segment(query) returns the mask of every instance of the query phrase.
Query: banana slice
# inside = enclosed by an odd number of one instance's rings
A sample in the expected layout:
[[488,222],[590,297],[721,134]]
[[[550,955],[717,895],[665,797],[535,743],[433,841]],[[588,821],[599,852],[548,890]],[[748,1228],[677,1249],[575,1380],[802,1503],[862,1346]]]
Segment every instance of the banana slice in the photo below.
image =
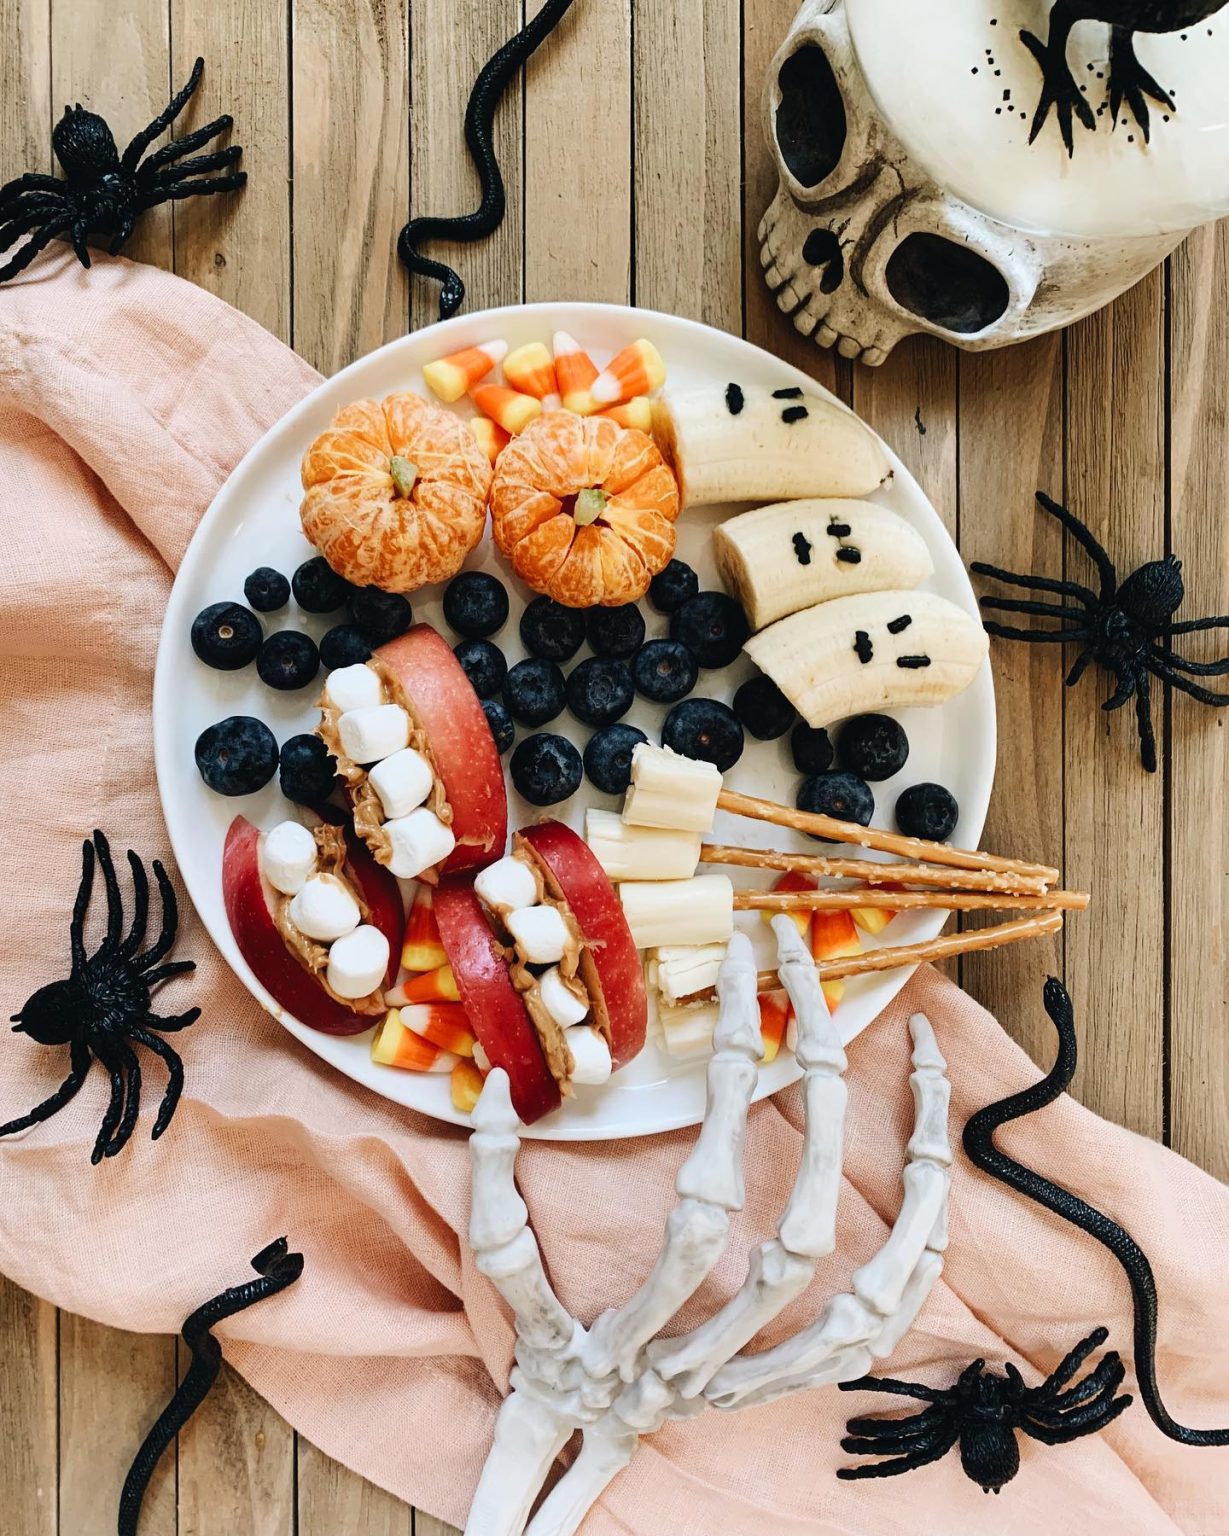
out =
[[888,479],[892,471],[879,439],[845,406],[793,388],[774,392],[730,382],[687,391],[665,390],[654,403],[653,434],[677,476],[684,505],[745,501],[769,501],[803,497],[864,496]]
[[956,605],[934,594],[914,591],[892,591],[833,599],[780,620],[747,641],[746,650],[757,666],[777,684],[813,728],[857,714],[884,709],[940,704],[970,686],[988,652],[988,637],[979,622]]
[[715,557],[725,583],[741,603],[754,630],[815,604],[848,595],[917,586],[932,574],[933,563],[925,541],[912,525],[895,513],[866,501],[842,499],[807,499],[764,506],[730,518],[713,531]]

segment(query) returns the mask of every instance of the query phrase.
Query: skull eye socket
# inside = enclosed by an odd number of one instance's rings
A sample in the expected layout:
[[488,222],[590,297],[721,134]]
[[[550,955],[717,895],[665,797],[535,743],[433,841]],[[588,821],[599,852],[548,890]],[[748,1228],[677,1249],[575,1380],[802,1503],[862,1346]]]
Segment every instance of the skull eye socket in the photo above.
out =
[[890,294],[903,309],[945,330],[962,335],[976,334],[1003,317],[1012,296],[1004,276],[983,256],[969,247],[931,233],[914,231],[899,244],[887,262],[885,276]]
[[783,63],[778,75],[781,98],[774,121],[778,149],[789,172],[799,184],[811,189],[829,177],[840,162],[847,136],[847,121],[841,91],[825,52],[813,43],[802,46]]

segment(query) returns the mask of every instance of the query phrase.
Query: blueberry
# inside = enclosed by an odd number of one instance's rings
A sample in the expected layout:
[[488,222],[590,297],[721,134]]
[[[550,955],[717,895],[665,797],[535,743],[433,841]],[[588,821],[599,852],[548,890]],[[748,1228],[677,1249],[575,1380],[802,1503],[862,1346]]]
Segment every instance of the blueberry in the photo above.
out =
[[777,739],[788,731],[796,718],[795,708],[772,680],[765,676],[756,676],[743,683],[735,693],[732,703],[734,713],[749,733],[758,739],[767,741]]
[[596,656],[627,659],[633,655],[644,640],[645,630],[644,617],[635,603],[612,607],[599,607],[589,610],[586,623],[586,634],[591,649]]
[[193,650],[201,661],[219,670],[237,670],[249,664],[256,656],[263,638],[262,626],[253,613],[241,605],[230,602],[220,602],[205,608],[193,621],[190,638]]
[[822,727],[814,728],[801,721],[794,729],[791,735],[791,750],[795,766],[801,774],[809,776],[826,772],[832,765],[834,753],[827,731]]
[[938,783],[923,782],[906,789],[896,801],[895,817],[898,828],[905,835],[938,842],[946,841],[955,829],[959,816],[959,807],[953,795]]
[[540,733],[528,737],[517,746],[510,761],[510,773],[514,786],[524,799],[537,806],[553,805],[568,798],[579,788],[582,777],[582,759],[576,748],[566,738],[550,733]]
[[308,686],[316,677],[320,667],[320,653],[314,640],[305,633],[287,630],[274,633],[261,646],[257,659],[257,671],[262,681],[272,688],[283,691],[294,690]]
[[852,773],[842,772],[826,772],[807,778],[800,786],[795,800],[798,810],[824,815],[863,826],[869,825],[875,808],[874,796],[866,782]]
[[702,667],[715,669],[727,666],[737,658],[750,632],[743,610],[736,601],[722,591],[703,591],[685,601],[670,618],[670,636],[687,646]]
[[351,584],[334,572],[323,557],[317,556],[306,561],[297,568],[292,578],[292,588],[296,602],[304,611],[321,614],[331,612],[342,607],[351,591]]
[[694,571],[682,561],[673,558],[667,565],[650,583],[648,592],[651,603],[656,610],[665,614],[671,614],[678,610],[687,600],[697,595],[699,588],[698,577]]
[[698,675],[698,666],[692,653],[679,641],[662,638],[651,640],[640,648],[631,666],[636,690],[652,702],[664,704],[674,703],[686,696],[695,686]]
[[724,773],[739,760],[744,748],[744,736],[742,727],[731,710],[723,704],[709,699],[688,699],[676,705],[667,716],[662,730],[662,744],[675,751],[692,758],[712,762]]
[[555,663],[538,658],[529,658],[516,664],[508,671],[503,690],[503,702],[514,719],[527,726],[536,727],[551,721],[562,712],[567,698],[563,673]]
[[484,638],[497,632],[507,621],[509,610],[508,595],[500,580],[485,572],[473,571],[460,574],[446,588],[443,599],[443,613],[448,624],[460,635],[471,638]]
[[482,706],[498,750],[501,756],[507,752],[512,745],[515,738],[515,727],[512,719],[504,705],[496,700],[484,700]]
[[327,800],[339,783],[335,770],[335,763],[320,738],[311,734],[300,734],[288,739],[281,748],[279,781],[283,795],[292,802],[309,806],[318,806]]
[[842,766],[863,779],[874,782],[888,779],[902,769],[909,755],[909,743],[906,733],[897,721],[885,715],[868,714],[850,719],[843,727],[837,740],[837,755]]
[[407,631],[412,623],[412,609],[408,600],[401,594],[385,592],[375,587],[355,588],[349,596],[348,609],[352,622],[376,645],[386,643]]
[[492,698],[503,689],[508,673],[506,661],[500,649],[490,641],[483,639],[464,639],[454,648],[454,652],[479,698],[484,700]]
[[291,590],[290,583],[285,576],[273,568],[265,566],[254,571],[246,578],[243,590],[248,603],[258,612],[272,612],[280,609],[288,603]]
[[585,773],[596,788],[606,794],[617,795],[625,793],[630,783],[632,754],[636,746],[647,741],[645,734],[637,728],[623,723],[616,723],[596,732],[590,739],[584,750],[583,759]]
[[577,719],[591,726],[606,726],[619,719],[629,710],[635,697],[631,671],[625,661],[612,658],[593,657],[581,662],[569,675],[566,686],[568,706]]
[[585,639],[585,622],[583,613],[578,610],[566,607],[545,596],[540,596],[526,606],[520,621],[520,636],[526,648],[532,655],[555,662],[562,662],[572,659]]
[[209,727],[198,737],[195,746],[196,764],[207,787],[224,796],[238,796],[253,793],[264,787],[272,778],[278,766],[278,748],[273,734],[263,722],[252,717],[234,715]]
[[345,624],[333,627],[322,637],[319,647],[321,661],[326,669],[331,670],[367,661],[372,653],[372,647],[364,633],[354,625]]

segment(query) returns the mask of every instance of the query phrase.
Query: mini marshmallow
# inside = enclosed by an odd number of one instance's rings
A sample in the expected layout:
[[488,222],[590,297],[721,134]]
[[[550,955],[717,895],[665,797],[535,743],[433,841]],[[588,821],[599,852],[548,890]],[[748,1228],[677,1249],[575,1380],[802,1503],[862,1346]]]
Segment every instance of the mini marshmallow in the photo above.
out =
[[330,673],[326,682],[326,694],[329,701],[335,708],[344,713],[362,708],[375,707],[384,703],[384,689],[379,677],[366,663],[357,663],[339,668]]
[[370,770],[369,779],[379,797],[386,819],[394,819],[406,816],[425,802],[431,791],[433,780],[432,768],[423,753],[408,747],[386,758]]
[[435,814],[426,808],[419,808],[404,816],[386,822],[384,829],[390,841],[392,853],[388,868],[400,879],[415,879],[426,870],[443,862],[453,851],[455,839],[450,827],[443,824]]
[[409,742],[410,720],[406,711],[396,704],[384,704],[359,708],[343,713],[337,723],[343,752],[354,762],[360,764],[376,763],[406,748]]
[[555,1022],[565,1029],[580,1024],[587,1016],[589,1009],[587,1001],[580,999],[565,983],[558,967],[552,967],[539,978],[539,990],[543,1007]]
[[608,1045],[599,1030],[592,1026],[579,1025],[567,1030],[566,1040],[573,1059],[573,1068],[571,1080],[574,1084],[600,1086],[608,1081],[612,1073],[612,1059]]
[[569,943],[570,937],[567,927],[558,909],[547,905],[533,905],[510,912],[505,919],[506,925],[525,961],[531,964],[555,964],[562,959]]
[[337,940],[330,949],[327,970],[327,980],[330,987],[338,996],[349,999],[365,998],[378,988],[387,971],[390,955],[389,941],[383,932],[373,926],[364,924]]
[[531,906],[536,902],[538,892],[533,872],[522,860],[512,856],[506,856],[484,869],[474,881],[474,891],[481,901],[494,911],[502,913]]
[[361,913],[354,896],[342,880],[331,874],[318,874],[308,879],[289,904],[289,917],[302,934],[324,943],[329,943],[349,933],[359,925]]
[[311,832],[298,822],[288,820],[279,824],[265,836],[260,853],[261,867],[265,877],[277,891],[292,896],[297,894],[317,868],[317,845]]

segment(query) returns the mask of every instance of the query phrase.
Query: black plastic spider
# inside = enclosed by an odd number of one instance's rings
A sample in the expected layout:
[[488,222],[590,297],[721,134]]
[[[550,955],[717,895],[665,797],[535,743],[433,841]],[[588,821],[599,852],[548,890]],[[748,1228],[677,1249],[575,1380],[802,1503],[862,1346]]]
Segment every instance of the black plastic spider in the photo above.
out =
[[1116,1351],[1108,1352],[1093,1371],[1068,1391],[1062,1390],[1107,1335],[1106,1328],[1099,1328],[1078,1344],[1040,1386],[1028,1389],[1015,1365],[1005,1363],[1005,1376],[985,1369],[985,1360],[977,1359],[964,1369],[952,1389],[938,1389],[887,1378],[865,1378],[840,1384],[842,1391],[864,1390],[918,1398],[932,1405],[915,1415],[894,1419],[870,1417],[850,1419],[841,1446],[847,1452],[891,1458],[876,1463],[838,1469],[837,1477],[851,1480],[899,1475],[940,1459],[958,1442],[964,1473],[986,1491],[997,1493],[1020,1469],[1016,1429],[1048,1445],[1062,1444],[1098,1431],[1118,1417],[1134,1400],[1128,1395],[1115,1397],[1126,1371]]
[[238,189],[244,185],[247,173],[236,171],[214,177],[206,174],[234,164],[243,152],[237,144],[194,158],[184,158],[232,125],[231,115],[223,116],[167,144],[142,161],[146,150],[178,117],[200,82],[205,62],[198,57],[186,85],[148,126],[136,135],[120,157],[111,129],[101,116],[80,107],[67,108],[51,134],[54,151],[68,179],[29,171],[0,187],[0,252],[8,249],[25,235],[33,236],[0,271],[0,283],[22,271],[53,238],[67,234],[83,267],[91,266],[86,240],[91,231],[110,236],[109,253],[117,255],[143,212],[165,202]]
[[[97,829],[83,844],[83,870],[70,925],[71,976],[39,988],[13,1018],[16,1030],[45,1046],[70,1046],[71,1072],[58,1090],[26,1115],[0,1127],[0,1137],[49,1119],[78,1093],[96,1056],[110,1075],[112,1095],[90,1159],[93,1165],[120,1152],[132,1134],[139,1111],[141,1069],[128,1040],[143,1045],[164,1061],[170,1078],[151,1135],[156,1141],[168,1127],[182,1092],[184,1077],[179,1055],[153,1031],[179,1031],[193,1024],[200,1015],[199,1007],[169,1018],[151,1013],[151,989],[171,977],[196,969],[194,961],[161,962],[174,943],[177,926],[177,905],[173,888],[160,861],[152,862],[162,904],[162,923],[158,939],[142,951],[149,908],[149,883],[143,862],[129,850],[134,896],[134,915],[129,933],[121,940],[123,914],[118,883],[106,837]],[[95,857],[103,877],[107,898],[107,921],[104,939],[95,954],[87,956],[82,933],[93,886]]]
[[994,636],[1036,643],[1076,643],[1084,646],[1066,678],[1067,687],[1076,685],[1091,662],[1096,661],[1114,675],[1118,686],[1101,708],[1110,711],[1120,708],[1134,696],[1142,762],[1147,772],[1157,771],[1156,745],[1151,716],[1149,677],[1155,677],[1204,704],[1219,707],[1229,706],[1229,694],[1214,692],[1190,680],[1194,676],[1217,676],[1229,673],[1229,657],[1206,663],[1188,661],[1165,644],[1173,636],[1229,627],[1229,615],[1172,623],[1172,617],[1186,597],[1180,562],[1174,555],[1141,566],[1119,585],[1113,561],[1084,524],[1040,490],[1037,502],[1066,528],[1085,549],[1100,575],[1100,595],[1078,583],[1041,576],[1017,574],[977,561],[969,569],[1003,583],[1072,599],[1072,603],[1052,603],[993,597],[981,597],[982,608],[1068,621],[1057,629],[1021,629],[986,620],[985,629]]

